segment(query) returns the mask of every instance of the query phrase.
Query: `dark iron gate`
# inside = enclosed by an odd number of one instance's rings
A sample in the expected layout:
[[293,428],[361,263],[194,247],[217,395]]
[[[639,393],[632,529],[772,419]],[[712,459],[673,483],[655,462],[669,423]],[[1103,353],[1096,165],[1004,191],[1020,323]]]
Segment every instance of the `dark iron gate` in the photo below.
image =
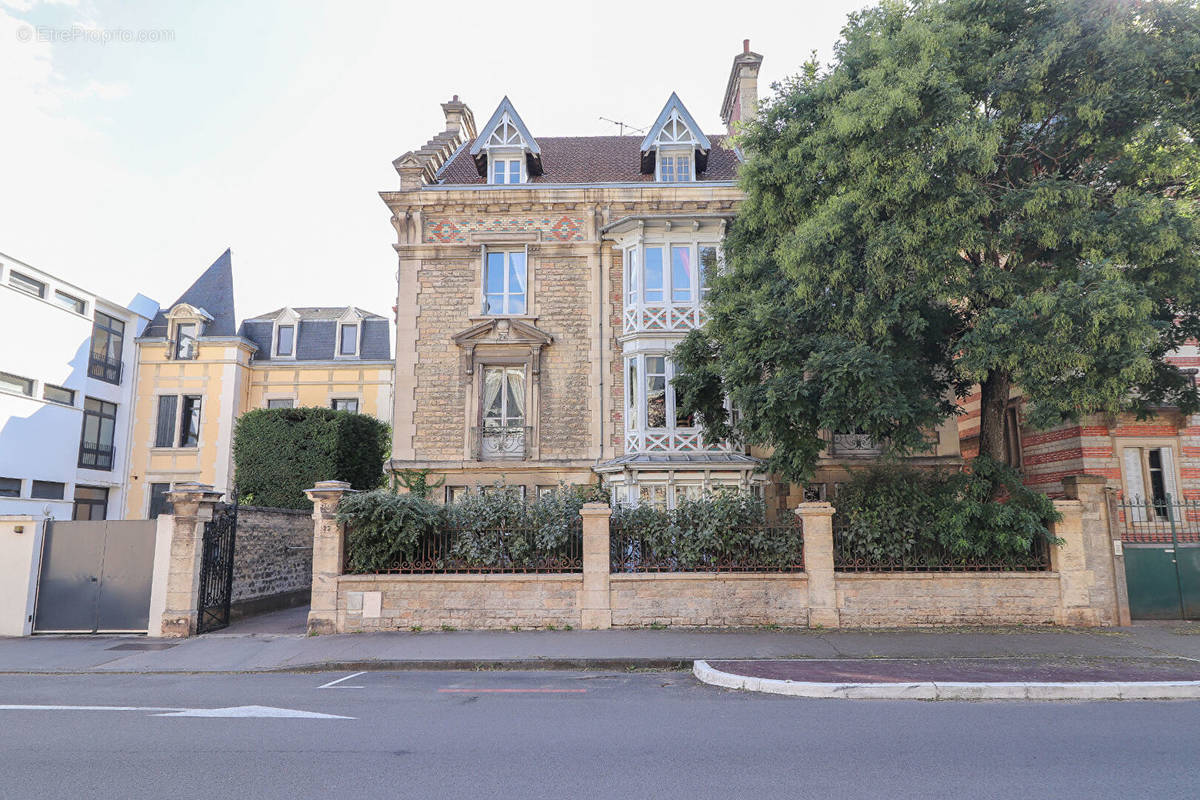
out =
[[229,625],[238,510],[236,501],[231,505],[217,505],[212,520],[205,524],[198,604],[197,634],[221,629]]
[[1123,547],[1131,617],[1135,619],[1200,619],[1200,501],[1177,500],[1170,494],[1148,500],[1138,497],[1120,499],[1116,506]]

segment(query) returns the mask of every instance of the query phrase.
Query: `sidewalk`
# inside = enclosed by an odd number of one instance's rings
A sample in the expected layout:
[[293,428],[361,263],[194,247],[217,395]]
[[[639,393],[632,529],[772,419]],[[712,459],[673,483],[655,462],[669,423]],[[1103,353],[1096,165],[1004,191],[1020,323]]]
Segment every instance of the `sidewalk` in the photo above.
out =
[[800,659],[833,662],[849,659],[910,659],[940,662],[961,659],[1007,659],[1005,669],[1061,662],[1115,669],[1171,669],[1184,676],[1192,663],[1200,668],[1200,622],[1141,623],[1121,629],[1071,629],[1034,627],[895,630],[698,630],[694,629],[582,631],[392,632],[309,637],[301,632],[302,611],[291,610],[239,622],[226,630],[189,639],[152,639],[136,636],[48,636],[0,639],[0,673],[227,672],[393,669],[556,668],[691,668],[696,660],[719,661]]

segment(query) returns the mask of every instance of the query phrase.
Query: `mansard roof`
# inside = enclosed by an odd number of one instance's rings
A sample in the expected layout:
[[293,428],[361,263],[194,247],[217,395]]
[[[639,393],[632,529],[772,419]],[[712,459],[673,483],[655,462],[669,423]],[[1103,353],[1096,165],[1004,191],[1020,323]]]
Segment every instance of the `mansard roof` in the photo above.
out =
[[[528,184],[654,183],[655,175],[642,172],[641,136],[576,136],[572,137],[544,137],[539,140],[543,175],[530,175]],[[695,176],[696,183],[735,180],[739,157],[723,135],[704,136],[710,147],[706,169]],[[439,172],[437,185],[474,185],[487,183],[487,178],[479,173],[468,147],[463,147],[452,156]]]

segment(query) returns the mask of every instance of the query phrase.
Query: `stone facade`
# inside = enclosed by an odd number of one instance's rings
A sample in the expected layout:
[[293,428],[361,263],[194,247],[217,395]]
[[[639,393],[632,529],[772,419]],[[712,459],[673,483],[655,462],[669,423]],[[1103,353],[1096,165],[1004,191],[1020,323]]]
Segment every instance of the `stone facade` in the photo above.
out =
[[310,512],[292,510],[242,506],[238,512],[232,593],[232,613],[239,615],[309,603],[312,580],[313,519]]

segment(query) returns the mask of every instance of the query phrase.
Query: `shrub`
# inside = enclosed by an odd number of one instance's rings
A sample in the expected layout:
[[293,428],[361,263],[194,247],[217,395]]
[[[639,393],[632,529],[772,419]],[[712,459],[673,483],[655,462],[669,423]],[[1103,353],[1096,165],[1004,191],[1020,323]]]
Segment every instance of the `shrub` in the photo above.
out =
[[416,557],[423,538],[436,531],[443,519],[443,511],[440,506],[416,494],[397,494],[385,489],[377,489],[369,492],[345,495],[339,505],[337,516],[339,522],[346,524],[347,565],[351,573],[366,573],[382,571],[401,561],[410,561]]
[[304,493],[317,481],[342,480],[361,490],[376,489],[383,480],[383,466],[390,449],[390,428],[369,415],[319,408],[255,409],[242,415],[236,423],[234,441],[235,480],[240,498],[253,496],[255,503],[267,506],[302,509],[311,507]]
[[564,486],[540,496],[528,504],[517,492],[498,485],[490,491],[470,494],[462,500],[446,507],[446,522],[455,531],[450,552],[451,559],[460,559],[471,567],[533,567],[539,559],[567,558],[571,536],[577,531],[584,497],[580,491]]
[[895,465],[877,465],[855,472],[850,481],[841,488],[835,500],[839,518],[839,558],[870,563],[889,562],[931,566],[946,563],[979,561],[1017,566],[1028,562],[1038,541],[1054,541],[1048,526],[1059,518],[1049,498],[1022,485],[1018,474],[1009,467],[984,457],[974,460],[971,472],[927,470]]
[[766,510],[763,501],[746,494],[731,492],[717,492],[695,500],[682,500],[672,511],[649,506],[619,507],[613,512],[612,525],[617,558],[632,568],[653,567],[657,569],[692,570],[737,565],[766,568],[790,566],[799,562],[803,550],[800,526],[783,525],[770,527],[766,526]]

